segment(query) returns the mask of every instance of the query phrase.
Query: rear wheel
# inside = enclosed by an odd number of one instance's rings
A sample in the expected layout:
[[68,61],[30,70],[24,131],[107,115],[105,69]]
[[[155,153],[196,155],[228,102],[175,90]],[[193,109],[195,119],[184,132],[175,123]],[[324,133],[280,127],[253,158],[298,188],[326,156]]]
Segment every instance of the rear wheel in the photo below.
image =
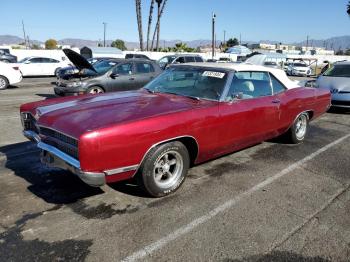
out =
[[190,160],[188,150],[181,142],[175,141],[158,146],[150,151],[147,155],[142,164],[140,172],[138,175],[138,181],[141,186],[146,192],[155,197],[160,197],[165,196],[174,192],[180,187],[185,179],[190,164]]
[[8,79],[5,77],[4,76],[0,76],[0,90],[6,89],[8,87],[9,83]]
[[97,94],[104,93],[104,91],[101,87],[97,86],[91,86],[93,87],[89,87],[87,90],[87,93],[90,94]]
[[301,143],[305,138],[308,130],[309,118],[308,114],[306,113],[302,113],[297,117],[292,126],[288,131],[287,134],[288,141],[295,144]]

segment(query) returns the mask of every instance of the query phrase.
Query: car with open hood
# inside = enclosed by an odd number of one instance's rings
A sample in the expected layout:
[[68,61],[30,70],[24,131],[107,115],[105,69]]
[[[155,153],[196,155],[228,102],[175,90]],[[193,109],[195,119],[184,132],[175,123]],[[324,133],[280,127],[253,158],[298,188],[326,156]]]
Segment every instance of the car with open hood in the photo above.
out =
[[350,108],[350,61],[339,62],[335,63],[322,75],[317,78],[316,83],[316,87],[321,87],[329,89],[331,93],[332,97],[331,99],[332,107]]
[[105,184],[135,178],[150,195],[157,197],[168,195],[178,189],[185,179],[188,169],[192,166],[284,134],[293,143],[301,143],[307,135],[309,122],[326,112],[330,104],[330,93],[328,89],[297,87],[282,70],[260,66],[244,64],[233,64],[193,63],[185,65],[173,65],[141,89],[134,91],[108,93],[97,96],[92,95],[51,99],[24,104],[20,109],[25,136],[35,142],[42,151],[41,158],[46,165],[68,169],[77,175],[86,183],[93,186],[101,186]]
[[68,79],[58,79],[54,91],[56,95],[64,96],[68,95],[93,94],[115,91],[121,91],[138,89],[146,84],[156,76],[161,73],[161,70],[157,64],[153,61],[142,59],[117,59],[117,58],[102,60],[92,65],[81,55],[69,49],[65,49],[64,51],[66,55],[79,71]]

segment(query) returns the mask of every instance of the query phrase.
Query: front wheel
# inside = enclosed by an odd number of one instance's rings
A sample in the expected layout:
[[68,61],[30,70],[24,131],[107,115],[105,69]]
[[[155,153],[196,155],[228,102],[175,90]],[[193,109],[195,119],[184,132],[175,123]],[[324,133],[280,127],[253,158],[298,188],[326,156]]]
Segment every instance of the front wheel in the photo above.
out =
[[4,76],[0,76],[0,90],[6,89],[8,87],[9,83],[8,79],[5,77]]
[[97,94],[104,93],[104,91],[101,87],[97,86],[91,86],[93,87],[89,87],[87,90],[87,93],[90,94]]
[[147,155],[141,167],[141,171],[138,175],[138,179],[139,183],[144,190],[152,196],[157,197],[162,197],[170,194],[176,191],[181,186],[185,179],[190,163],[189,154],[187,149],[181,142],[175,141],[158,146],[150,151]]
[[297,117],[292,126],[288,131],[287,134],[288,141],[295,144],[301,143],[305,138],[308,131],[309,117],[307,113],[302,113]]

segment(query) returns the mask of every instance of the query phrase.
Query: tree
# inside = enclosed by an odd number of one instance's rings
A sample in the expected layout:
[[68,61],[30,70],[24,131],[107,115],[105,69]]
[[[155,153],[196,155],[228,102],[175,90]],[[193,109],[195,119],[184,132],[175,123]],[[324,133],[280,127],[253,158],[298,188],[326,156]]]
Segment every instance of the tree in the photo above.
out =
[[45,43],[45,49],[57,49],[57,41],[54,39],[48,39]]
[[154,43],[156,34],[158,31],[159,26],[160,28],[160,19],[164,11],[165,5],[167,1],[168,0],[164,0],[162,6],[159,11],[158,14],[156,26],[153,36],[152,41],[151,50],[153,50]]
[[350,0],[347,5],[347,13],[350,17]]
[[239,45],[239,42],[237,38],[233,38],[233,39],[231,38],[229,39],[228,39],[226,43],[227,47],[232,47],[234,46]]
[[123,40],[119,39],[117,39],[111,43],[111,47],[114,47],[119,49],[123,51],[127,49]]
[[138,28],[139,38],[140,46],[140,50],[143,51],[143,40],[142,23],[142,19],[141,4],[141,0],[135,0],[136,11],[137,19]]
[[148,20],[147,36],[146,50],[149,51],[149,37],[151,28],[152,20],[153,12],[154,4],[154,0],[151,0],[150,7],[149,15]]
[[347,49],[344,54],[345,55],[350,56],[350,49]]
[[31,49],[33,49],[38,50],[42,48],[37,44],[36,45],[35,43],[31,45]]

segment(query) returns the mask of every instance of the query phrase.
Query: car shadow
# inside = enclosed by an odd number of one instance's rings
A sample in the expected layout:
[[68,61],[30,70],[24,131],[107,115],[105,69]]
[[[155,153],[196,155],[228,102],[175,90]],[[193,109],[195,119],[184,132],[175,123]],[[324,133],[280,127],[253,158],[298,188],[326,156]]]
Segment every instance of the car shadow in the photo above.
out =
[[125,194],[142,198],[155,198],[148,194],[140,187],[136,181],[136,179],[131,179],[133,180],[124,181],[108,184],[108,186],[114,190]]
[[350,108],[345,108],[335,107],[331,107],[327,112],[327,113],[334,114],[350,114]]
[[[91,187],[84,183],[77,177],[68,171],[45,167],[40,161],[40,152],[32,142],[24,142],[0,147],[0,165],[11,171],[13,176],[19,177],[26,181],[28,190],[36,196],[44,200],[45,202],[55,204],[68,204],[73,203],[81,199],[104,193],[104,191],[100,188]],[[14,186],[13,191],[18,190],[18,183],[9,183]]]
[[57,98],[57,96],[53,94],[44,94],[38,93],[40,94],[35,94],[35,95],[46,98],[46,99]]

